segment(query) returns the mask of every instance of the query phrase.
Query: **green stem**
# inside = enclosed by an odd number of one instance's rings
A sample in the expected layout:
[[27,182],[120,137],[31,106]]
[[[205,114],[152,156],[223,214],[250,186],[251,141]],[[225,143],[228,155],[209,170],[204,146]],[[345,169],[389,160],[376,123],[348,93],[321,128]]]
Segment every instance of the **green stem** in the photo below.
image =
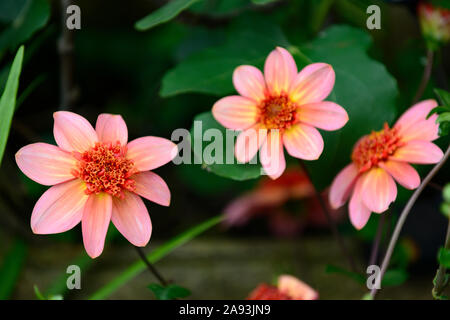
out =
[[[439,299],[448,283],[448,276],[446,273],[447,269],[444,265],[440,264],[439,268],[436,275],[434,283],[434,287],[432,291],[433,297],[435,297],[435,299]],[[448,226],[444,248],[448,250],[450,250],[450,218]]]
[[[175,237],[159,247],[147,256],[147,258],[151,263],[155,263],[170,253],[174,250],[222,221],[224,217],[223,214],[212,218],[194,227]],[[138,260],[127,269],[103,287],[94,293],[89,299],[96,300],[105,299],[129,281],[146,269],[146,265],[142,260]]]

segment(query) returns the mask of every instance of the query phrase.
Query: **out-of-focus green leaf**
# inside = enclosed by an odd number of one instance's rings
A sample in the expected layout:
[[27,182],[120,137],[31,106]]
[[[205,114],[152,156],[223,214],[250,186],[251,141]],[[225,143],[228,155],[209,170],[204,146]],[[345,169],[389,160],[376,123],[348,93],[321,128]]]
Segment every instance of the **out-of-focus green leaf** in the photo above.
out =
[[325,272],[331,274],[340,274],[345,276],[357,282],[357,283],[364,284],[366,283],[366,279],[365,276],[359,273],[354,272],[350,271],[338,266],[328,264],[327,266],[326,264]]
[[157,300],[171,300],[188,297],[191,293],[189,290],[183,287],[173,284],[169,285],[165,287],[161,285],[156,283],[151,283],[148,287],[154,294]]
[[28,0],[24,8],[20,13],[8,27],[7,29],[0,34],[0,55],[6,51],[4,50],[13,50],[20,44],[26,41],[37,31],[46,25],[50,15],[50,6],[47,0]]
[[328,132],[323,134],[325,145],[324,151],[319,160],[306,163],[311,171],[313,181],[318,188],[322,189],[329,185],[334,177],[350,160],[351,151],[355,142],[362,136],[367,134],[374,130],[380,130],[385,122],[390,123],[394,120],[396,113],[396,100],[398,96],[398,91],[396,81],[387,71],[384,65],[368,56],[367,51],[371,44],[371,37],[363,31],[347,26],[334,26],[325,30],[315,40],[300,47],[303,53],[315,62],[325,62],[331,64],[336,74],[336,79],[333,91],[335,99],[330,96],[327,100],[333,100],[347,110],[350,120],[340,131]]
[[250,0],[255,4],[260,5],[264,5],[269,3],[279,1],[277,0]]
[[13,62],[8,78],[4,91],[0,99],[0,165],[2,159],[5,148],[14,111],[16,102],[16,97],[18,89],[19,83],[19,77],[21,72],[24,50],[23,45],[18,51]]
[[390,269],[392,270],[387,270],[382,280],[382,286],[398,286],[404,283],[408,278],[408,273],[403,269]]
[[12,247],[4,258],[3,263],[0,268],[0,300],[5,300],[9,298],[13,291],[16,283],[24,264],[27,250],[27,246],[21,241],[16,241],[12,246]]
[[26,9],[26,4],[31,2],[29,1],[31,0],[4,0],[0,1],[0,22],[4,23],[6,24],[11,22],[20,14],[22,10]]
[[442,247],[443,248],[440,248],[438,255],[438,260],[440,264],[447,268],[450,268],[450,250]]
[[435,6],[435,7],[444,8],[450,10],[450,0],[429,0],[431,4]]
[[443,106],[450,107],[450,92],[447,91],[442,89],[435,89],[435,92],[436,94],[439,98]]
[[172,0],[162,7],[136,22],[135,27],[137,30],[144,31],[149,29],[160,24],[167,22],[174,18],[183,11],[199,0]]
[[[257,178],[261,175],[262,168],[260,164],[252,164],[248,163],[244,164],[238,163],[234,155],[234,143],[226,143],[228,139],[225,139],[227,130],[215,120],[210,111],[197,115],[194,120],[194,125],[191,131],[192,148],[194,152],[194,156],[202,160],[202,167],[207,170],[212,172],[220,176],[236,180],[245,180]],[[200,152],[204,152],[206,146],[215,142],[214,141],[208,142],[204,140],[203,135],[205,130],[209,130],[211,129],[218,130],[223,138],[222,146],[218,148],[219,155],[215,154],[218,159],[223,159],[222,163],[206,163],[202,153]],[[200,121],[202,130],[198,132],[194,131],[195,126],[195,121]],[[225,164],[226,158],[234,160],[234,164]],[[232,136],[229,129],[229,133],[228,137]]]
[[[183,93],[193,92],[197,92],[215,95],[225,95],[234,92],[232,81],[232,74],[234,69],[238,66],[244,64],[256,65],[261,68],[267,55],[277,46],[281,46],[288,47],[289,44],[283,34],[279,27],[269,22],[265,22],[260,20],[255,21],[249,18],[248,21],[241,20],[234,25],[229,32],[228,37],[228,41],[223,45],[207,49],[192,55],[187,59],[179,64],[164,76],[160,93],[162,97],[167,97]],[[258,28],[254,29],[257,23]]]

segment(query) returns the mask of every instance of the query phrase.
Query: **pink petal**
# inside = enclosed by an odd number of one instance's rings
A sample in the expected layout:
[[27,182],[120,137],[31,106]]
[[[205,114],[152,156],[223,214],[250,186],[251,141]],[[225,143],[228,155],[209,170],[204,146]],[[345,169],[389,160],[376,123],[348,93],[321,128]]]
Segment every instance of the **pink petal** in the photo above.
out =
[[285,48],[278,47],[270,53],[265,62],[264,70],[264,74],[267,86],[271,94],[275,95],[279,94],[283,92],[287,93],[289,89],[290,84],[294,79],[297,73],[297,67],[295,62],[292,56]]
[[324,102],[313,103],[301,105],[298,111],[298,117],[301,123],[305,123],[323,130],[336,130],[341,128],[347,123],[348,119],[348,115],[345,109],[333,102],[323,101]]
[[396,161],[388,160],[389,161],[379,163],[379,166],[384,169],[400,184],[406,188],[411,190],[417,188],[420,184],[420,177],[416,170],[412,166],[405,162]]
[[347,200],[349,198],[357,177],[359,174],[359,170],[355,164],[351,163],[342,170],[339,173],[334,179],[330,188],[329,195],[329,201],[331,206],[336,209],[342,206]]
[[349,205],[349,214],[350,220],[352,224],[355,228],[359,230],[363,228],[367,223],[371,215],[371,211],[367,208],[363,202],[362,196],[364,191],[363,188],[364,176],[363,176],[357,180]]
[[146,172],[142,172],[132,176],[131,179],[135,180],[136,186],[135,193],[149,200],[164,206],[169,206],[171,196],[170,191],[167,185],[163,179],[159,176],[152,172],[148,171]]
[[431,116],[426,120],[422,120],[418,121],[413,125],[405,129],[400,131],[401,141],[405,142],[413,140],[418,140],[433,141],[439,137],[439,126],[436,122],[437,116],[439,115],[435,114]]
[[323,150],[324,144],[323,140],[318,130],[311,126],[304,124],[300,123],[295,125],[294,125],[289,129],[285,131],[283,135],[283,139],[284,145],[289,154],[294,157],[306,160],[314,160],[318,159],[321,154]]
[[64,151],[56,146],[44,143],[35,143],[26,146],[20,149],[15,156],[17,164],[24,174],[31,179],[43,185],[53,185],[73,179],[75,178],[71,171],[76,168],[77,161],[75,159],[70,153]]
[[254,101],[240,96],[228,96],[217,101],[214,105],[212,109],[212,113],[215,119],[221,124],[225,127],[230,129],[237,130],[243,130],[248,128],[256,123],[258,114],[258,109]]
[[399,135],[402,136],[405,134],[410,133],[414,130],[416,123],[426,120],[427,116],[432,109],[438,105],[435,100],[429,99],[430,100],[425,100],[418,103],[409,108],[397,121],[394,127],[399,130]]
[[295,277],[288,275],[281,275],[278,279],[278,289],[283,293],[295,300],[317,300],[319,296],[317,292],[305,283]]
[[77,179],[56,185],[48,189],[40,198],[37,202],[33,210],[31,218],[31,228],[35,234],[51,234],[64,232],[71,229],[81,221],[84,208],[88,197],[85,193],[85,185],[81,180]]
[[282,140],[279,131],[276,134],[272,129],[269,133],[265,142],[261,147],[260,152],[260,160],[266,174],[272,179],[276,179],[281,176],[284,171],[286,167],[286,162],[284,156],[284,152]]
[[109,143],[116,143],[118,140],[122,146],[126,146],[128,139],[128,132],[126,124],[122,117],[120,115],[104,114],[100,114],[97,119],[95,130],[96,130],[98,137],[101,142]]
[[89,197],[84,209],[82,220],[82,227],[83,241],[86,251],[91,258],[96,258],[102,253],[104,246],[105,239],[111,218],[112,210],[112,196],[105,193],[101,193],[99,194],[91,194]]
[[89,122],[83,117],[74,113],[66,111],[60,111],[53,114],[54,120],[54,135],[57,145],[64,150],[70,152],[72,151],[83,152],[94,146],[98,139],[96,132]]
[[432,164],[437,163],[441,160],[443,156],[443,152],[439,147],[432,143],[427,141],[416,140],[414,141],[409,141],[403,146],[397,149],[394,154],[390,158],[391,160],[402,161],[411,163],[422,164]]
[[233,77],[233,82],[234,86],[240,95],[251,99],[257,102],[265,98],[266,88],[264,77],[262,73],[258,68],[251,66],[243,65],[238,67],[234,70]]
[[363,183],[363,193],[362,198],[364,203],[367,207],[370,210],[377,213],[381,213],[387,210],[390,204],[390,203],[394,201],[397,195],[397,188],[395,183],[393,179],[384,169],[380,168],[372,168],[365,176]]
[[167,139],[158,137],[149,136],[145,137],[139,138],[128,143],[127,148],[127,158],[133,161],[135,166],[138,171],[146,171],[155,169],[171,161],[177,154],[177,146],[171,141]]
[[124,199],[113,198],[112,221],[121,234],[133,245],[143,247],[148,243],[152,232],[152,224],[147,210],[141,198],[135,194],[127,192]]
[[331,65],[323,63],[317,63],[306,66],[301,72],[299,72],[291,85],[289,90],[291,99],[301,105],[311,103],[319,102],[325,99],[331,92],[334,86],[335,78],[335,74]]
[[245,130],[239,134],[236,140],[235,149],[235,156],[237,160],[241,163],[246,163],[253,159],[256,154],[261,146],[265,141],[267,137],[267,129],[262,129],[257,125],[256,125],[246,130]]

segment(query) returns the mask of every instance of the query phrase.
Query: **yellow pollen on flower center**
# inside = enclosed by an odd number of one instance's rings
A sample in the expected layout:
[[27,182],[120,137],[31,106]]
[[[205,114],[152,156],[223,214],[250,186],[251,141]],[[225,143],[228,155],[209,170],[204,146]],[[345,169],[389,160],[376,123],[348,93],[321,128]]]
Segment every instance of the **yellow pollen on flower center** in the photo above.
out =
[[85,194],[105,192],[113,196],[120,198],[124,197],[124,190],[132,191],[136,190],[135,181],[129,178],[136,172],[133,162],[125,157],[126,151],[126,147],[121,146],[119,142],[113,143],[97,143],[94,147],[83,153],[74,153],[75,157],[78,161],[77,166],[72,172],[74,176],[84,181],[86,185]]
[[286,129],[296,122],[296,118],[297,108],[298,108],[297,104],[291,101],[287,95],[283,94],[276,97],[271,97],[267,98],[261,102],[259,106],[260,118],[260,122],[264,125],[266,129]]
[[354,148],[351,156],[352,160],[357,166],[360,172],[364,172],[375,166],[380,162],[386,161],[402,144],[396,128],[390,128],[386,122],[384,125],[384,129],[376,132],[374,131],[370,134],[362,138]]

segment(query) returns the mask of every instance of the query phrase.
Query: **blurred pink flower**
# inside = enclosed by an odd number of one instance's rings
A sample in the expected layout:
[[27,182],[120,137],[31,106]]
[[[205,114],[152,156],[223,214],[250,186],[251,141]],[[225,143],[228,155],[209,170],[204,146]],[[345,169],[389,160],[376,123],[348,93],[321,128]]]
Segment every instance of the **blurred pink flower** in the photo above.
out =
[[102,114],[98,117],[95,130],[85,118],[72,112],[55,112],[54,136],[58,146],[42,143],[34,143],[21,148],[16,155],[16,162],[23,173],[33,180],[41,184],[51,186],[40,198],[33,209],[31,220],[31,228],[35,234],[51,234],[64,232],[73,228],[81,221],[84,245],[89,256],[95,258],[102,253],[106,234],[111,220],[127,240],[137,246],[145,246],[151,237],[152,225],[148,212],[140,196],[164,206],[168,206],[170,202],[170,191],[162,178],[150,171],[167,163],[176,156],[177,146],[169,140],[157,137],[144,137],[128,142],[128,133],[126,124],[120,115]]
[[419,17],[420,25],[425,38],[433,43],[435,42],[440,43],[445,43],[450,41],[450,10],[444,8],[438,7],[424,1],[420,1],[417,8]]
[[[263,178],[254,190],[232,201],[225,209],[225,219],[224,224],[227,226],[241,226],[245,224],[253,218],[264,216],[268,218],[270,231],[279,236],[292,236],[298,234],[304,227],[309,226],[319,227],[327,225],[327,221],[321,209],[320,205],[314,195],[314,189],[308,178],[300,168],[294,167],[290,167],[278,180],[272,180],[267,178]],[[295,201],[299,204],[293,212],[284,206],[291,201]],[[341,210],[329,209],[336,220],[341,217]]]
[[[249,162],[260,149],[260,161],[267,174],[274,179],[278,178],[283,172],[286,166],[284,156],[283,145],[291,156],[302,159],[309,160],[318,159],[322,152],[324,143],[321,135],[316,128],[327,130],[336,130],[342,128],[348,120],[348,115],[342,107],[333,102],[323,101],[333,89],[335,78],[334,70],[330,65],[323,63],[310,64],[298,72],[296,64],[291,54],[285,49],[278,47],[270,53],[265,62],[264,74],[257,68],[247,65],[243,65],[236,68],[233,75],[234,86],[240,95],[224,97],[215,103],[212,110],[213,115],[217,121],[227,128],[235,130],[244,130],[238,136],[235,147],[235,155],[238,161],[244,163]],[[264,134],[259,133],[256,139],[248,139],[252,134],[260,129],[265,129]],[[265,150],[274,150],[275,154],[271,154]]]
[[289,275],[279,275],[277,286],[269,285],[264,283],[259,285],[255,290],[253,290],[247,298],[247,300],[316,300],[320,297],[317,292],[305,283],[293,276]]
[[438,138],[438,126],[436,122],[437,114],[425,119],[429,113],[438,103],[434,100],[425,100],[414,105],[401,116],[391,129],[386,123],[383,130],[364,136],[355,144],[352,155],[352,163],[345,167],[335,178],[330,189],[329,200],[332,207],[339,208],[350,198],[349,211],[351,223],[358,229],[364,228],[372,212],[381,213],[388,209],[390,203],[396,199],[397,189],[394,179],[407,189],[416,189],[420,184],[420,178],[417,172],[409,163],[418,164],[431,164],[439,162],[443,156],[441,149],[431,142]]

